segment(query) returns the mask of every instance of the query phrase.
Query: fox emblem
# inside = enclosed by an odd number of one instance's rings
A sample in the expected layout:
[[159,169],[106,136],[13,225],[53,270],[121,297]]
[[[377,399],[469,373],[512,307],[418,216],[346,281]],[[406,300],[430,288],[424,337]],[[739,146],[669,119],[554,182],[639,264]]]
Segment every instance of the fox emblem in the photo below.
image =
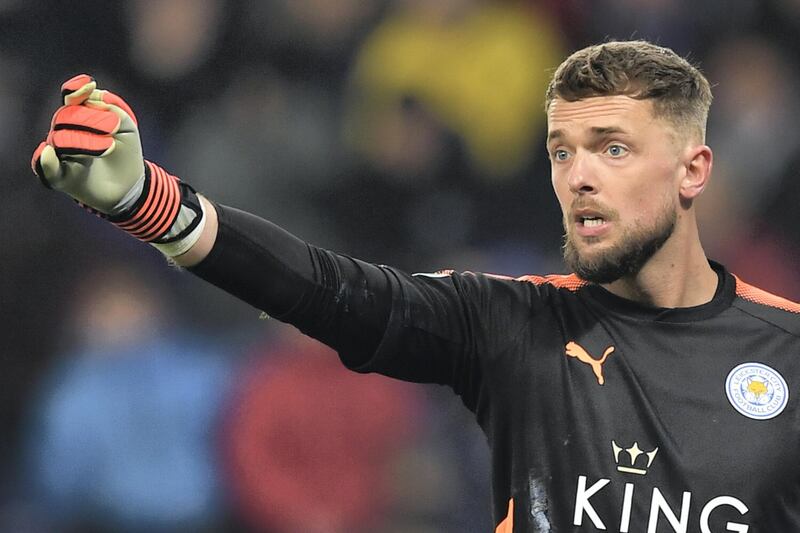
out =
[[603,374],[602,366],[608,357],[616,349],[612,346],[607,347],[599,359],[596,359],[589,354],[585,349],[574,341],[570,341],[565,348],[567,356],[576,358],[580,361],[589,365],[592,369],[597,379],[599,385],[603,385],[605,381]]

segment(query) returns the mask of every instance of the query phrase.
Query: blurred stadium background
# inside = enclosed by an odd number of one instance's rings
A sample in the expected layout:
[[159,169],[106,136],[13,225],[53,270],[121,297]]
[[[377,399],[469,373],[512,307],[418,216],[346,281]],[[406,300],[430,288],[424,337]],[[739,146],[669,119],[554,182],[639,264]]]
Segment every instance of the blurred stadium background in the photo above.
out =
[[543,92],[551,69],[572,49],[609,38],[645,38],[670,47],[699,64],[715,86],[708,141],[716,153],[713,184],[701,202],[706,251],[748,281],[799,300],[800,98],[800,0],[527,0],[175,0],[83,1],[0,0],[0,255],[0,328],[0,531],[98,531],[437,532],[490,532],[488,452],[470,414],[449,391],[345,373],[330,351],[187,274],[168,268],[159,255],[76,208],[66,197],[44,191],[27,165],[59,102],[59,83],[79,72],[92,73],[104,87],[123,95],[139,114],[145,153],[213,198],[267,217],[313,243],[414,272],[453,268],[519,275],[560,271],[560,214],[551,190],[543,143]]

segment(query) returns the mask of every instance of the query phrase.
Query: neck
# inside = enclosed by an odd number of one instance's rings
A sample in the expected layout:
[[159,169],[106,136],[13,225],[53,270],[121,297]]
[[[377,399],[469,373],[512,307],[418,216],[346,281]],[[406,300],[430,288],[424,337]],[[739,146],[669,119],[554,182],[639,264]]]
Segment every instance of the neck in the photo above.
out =
[[683,228],[677,227],[673,234],[662,247],[645,265],[637,274],[620,279],[602,286],[611,293],[624,298],[656,307],[669,308],[698,306],[709,302],[715,294],[718,283],[718,277],[709,264],[700,242],[696,224],[690,224]]

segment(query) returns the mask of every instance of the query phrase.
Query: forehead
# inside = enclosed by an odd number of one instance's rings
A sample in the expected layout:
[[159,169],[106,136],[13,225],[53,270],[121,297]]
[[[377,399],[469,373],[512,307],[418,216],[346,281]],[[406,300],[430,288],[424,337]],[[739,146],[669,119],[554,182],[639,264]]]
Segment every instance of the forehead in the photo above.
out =
[[621,128],[632,133],[643,128],[653,125],[656,121],[653,112],[652,103],[648,100],[636,99],[623,95],[593,97],[571,102],[557,97],[551,102],[547,113],[548,131],[548,138],[556,131],[579,133],[583,130],[589,130],[593,128]]

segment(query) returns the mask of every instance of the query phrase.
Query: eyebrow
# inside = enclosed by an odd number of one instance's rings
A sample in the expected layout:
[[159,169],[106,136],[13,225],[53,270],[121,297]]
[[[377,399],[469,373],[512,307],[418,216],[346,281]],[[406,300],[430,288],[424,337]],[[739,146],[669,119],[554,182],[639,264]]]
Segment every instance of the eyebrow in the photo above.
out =
[[[590,132],[593,137],[602,137],[614,134],[628,134],[630,133],[621,127],[613,126],[608,127],[594,127],[590,128]],[[562,138],[566,136],[565,132],[561,129],[557,129],[552,131],[548,132],[547,141],[547,145],[554,140]]]

